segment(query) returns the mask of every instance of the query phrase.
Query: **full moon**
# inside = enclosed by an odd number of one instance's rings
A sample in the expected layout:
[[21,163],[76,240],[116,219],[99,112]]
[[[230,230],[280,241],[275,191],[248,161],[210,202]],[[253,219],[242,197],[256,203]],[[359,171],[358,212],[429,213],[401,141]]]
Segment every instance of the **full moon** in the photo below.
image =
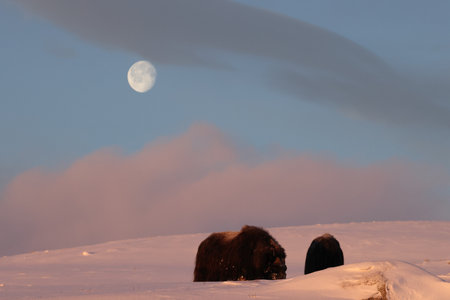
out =
[[131,88],[138,92],[142,93],[146,92],[152,88],[155,82],[156,76],[156,70],[152,64],[147,61],[143,60],[135,63],[129,68],[127,76],[128,82]]

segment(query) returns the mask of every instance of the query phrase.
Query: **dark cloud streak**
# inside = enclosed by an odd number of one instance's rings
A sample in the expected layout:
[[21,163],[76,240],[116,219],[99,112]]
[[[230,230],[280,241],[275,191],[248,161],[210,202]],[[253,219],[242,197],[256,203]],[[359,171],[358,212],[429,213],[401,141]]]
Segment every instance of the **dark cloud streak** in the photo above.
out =
[[[351,110],[368,119],[403,126],[415,125],[448,130],[450,126],[450,109],[442,101],[448,102],[448,90],[445,83],[428,89],[402,76],[398,76],[381,60],[369,51],[346,38],[308,23],[264,10],[225,0],[133,0],[129,1],[109,0],[17,0],[25,9],[42,16],[93,43],[134,52],[155,62],[163,64],[196,65],[211,67],[223,67],[224,63],[218,55],[212,55],[216,50],[239,54],[263,57],[279,62],[286,67],[271,80],[277,87],[292,94],[298,98],[333,106],[345,111]],[[426,95],[441,95],[440,99],[433,99]]]
[[67,0],[44,0],[40,1],[18,0],[24,7],[64,27],[89,41],[133,51],[160,63],[181,64],[209,64],[202,59],[203,50],[212,49],[224,50],[238,53],[268,57],[287,61],[300,66],[328,71],[343,72],[354,75],[361,72],[361,67],[354,64],[365,64],[372,68],[384,68],[383,64],[372,54],[349,40],[310,24],[281,15],[229,1],[217,0],[155,0],[151,1],[137,0],[128,1],[90,0],[71,1]]
[[450,109],[443,104],[434,101],[428,94],[435,93],[437,100],[439,92],[444,90],[445,86],[424,87],[420,88],[413,82],[392,74],[388,74],[384,77],[370,77],[365,80],[353,80],[349,78],[324,75],[315,77],[308,74],[292,71],[280,70],[272,73],[270,80],[273,86],[288,93],[309,101],[337,107],[346,112],[380,122],[394,124],[399,126],[413,128],[417,130],[431,127],[438,130],[450,130]]

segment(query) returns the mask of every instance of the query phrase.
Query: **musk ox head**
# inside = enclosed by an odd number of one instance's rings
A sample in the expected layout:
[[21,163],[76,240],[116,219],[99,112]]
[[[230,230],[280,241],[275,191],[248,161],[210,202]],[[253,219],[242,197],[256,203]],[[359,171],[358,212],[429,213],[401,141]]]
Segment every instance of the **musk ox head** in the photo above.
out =
[[305,263],[305,268],[304,273],[307,274],[317,271],[325,269],[331,267],[339,266],[344,264],[344,257],[339,242],[330,234],[327,233],[314,239],[311,244],[308,250]]
[[227,232],[213,233],[201,243],[198,249],[194,274],[194,281],[214,281],[237,280],[274,279],[282,279],[286,278],[286,266],[285,261],[286,255],[284,250],[280,245],[268,232],[261,228],[253,226],[244,226],[240,232]]

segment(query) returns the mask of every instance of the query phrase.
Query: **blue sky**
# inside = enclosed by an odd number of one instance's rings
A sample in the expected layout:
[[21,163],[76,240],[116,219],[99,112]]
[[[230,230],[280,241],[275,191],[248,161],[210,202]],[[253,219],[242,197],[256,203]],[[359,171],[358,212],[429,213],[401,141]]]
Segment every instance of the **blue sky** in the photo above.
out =
[[[368,165],[393,159],[437,168],[446,174],[450,173],[450,37],[449,1],[293,1],[243,0],[238,2],[212,1],[206,6],[199,0],[185,2],[202,16],[197,23],[189,19],[185,30],[176,31],[184,24],[177,19],[177,1],[172,2],[174,14],[159,18],[149,12],[164,6],[161,1],[111,1],[76,2],[64,1],[10,1],[0,0],[1,67],[0,80],[0,188],[4,188],[14,177],[31,168],[63,169],[82,157],[106,147],[115,147],[126,153],[135,153],[153,141],[181,134],[194,124],[206,123],[216,127],[237,142],[269,154],[279,150],[328,157],[352,164]],[[127,85],[126,74],[132,64],[143,58],[155,64],[158,74],[154,88],[145,94],[136,93]],[[148,11],[157,21],[143,19],[144,28],[136,27],[139,20],[127,23],[134,9],[141,10],[140,18]],[[229,14],[215,24],[213,10],[222,4]],[[245,44],[245,35],[263,27],[253,43]],[[307,36],[296,35],[295,28],[304,29]],[[85,13],[89,16],[86,24],[81,20]],[[255,19],[238,19],[252,15]],[[120,17],[116,22],[109,14]],[[206,25],[200,20],[212,20]]]
[[[154,62],[158,70],[157,83],[152,91],[143,95],[135,93],[128,87],[125,77],[128,68],[135,60],[152,58],[121,49],[88,42],[82,37],[29,12],[10,2],[1,1],[1,18],[3,45],[1,49],[2,71],[1,152],[2,182],[26,168],[43,165],[54,166],[79,157],[103,146],[119,146],[127,151],[135,151],[154,138],[181,132],[192,123],[198,121],[210,122],[237,138],[256,146],[280,145],[285,148],[311,152],[323,152],[336,156],[365,162],[389,158],[394,156],[417,160],[434,161],[433,153],[441,144],[437,141],[422,151],[416,143],[428,143],[428,133],[416,135],[416,129],[402,128],[352,117],[331,107],[302,101],[270,88],[261,74],[274,64],[268,59],[248,55],[222,54],[223,60],[232,65],[233,70],[180,66]],[[447,17],[448,2],[438,1],[426,4],[421,1],[401,1],[394,4],[387,1],[241,1],[247,4],[256,6],[314,24],[339,34],[361,45],[401,72],[427,78],[434,76],[448,81],[450,38],[447,33],[450,23]],[[449,129],[441,133],[435,132],[437,139],[444,140]]]

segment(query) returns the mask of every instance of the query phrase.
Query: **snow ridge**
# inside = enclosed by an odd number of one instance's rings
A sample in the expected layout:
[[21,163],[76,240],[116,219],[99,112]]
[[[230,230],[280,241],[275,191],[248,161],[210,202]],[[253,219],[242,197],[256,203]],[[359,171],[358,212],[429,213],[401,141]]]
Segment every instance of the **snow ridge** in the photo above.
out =
[[[264,280],[240,282],[218,282],[192,283],[195,258],[198,245],[210,233],[154,237],[105,243],[68,249],[50,250],[0,258],[0,299],[78,299],[82,300],[99,299],[250,299],[450,299],[450,222],[375,222],[271,228],[267,229],[287,251],[287,280]],[[304,262],[309,244],[316,237],[326,232],[333,234],[340,243],[345,256],[345,265],[303,275]]]

